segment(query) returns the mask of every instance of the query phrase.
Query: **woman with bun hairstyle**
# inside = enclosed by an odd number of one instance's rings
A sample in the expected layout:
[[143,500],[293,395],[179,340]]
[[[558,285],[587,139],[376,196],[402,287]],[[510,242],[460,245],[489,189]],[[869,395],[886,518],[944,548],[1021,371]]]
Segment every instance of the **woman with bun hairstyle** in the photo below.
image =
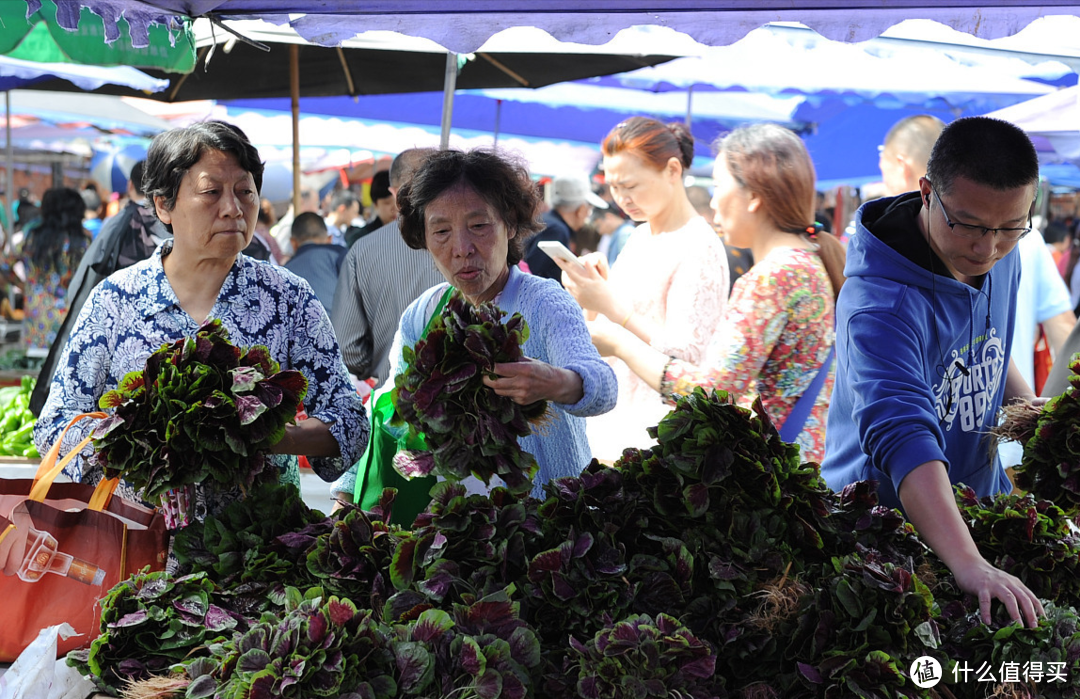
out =
[[[564,285],[597,325],[624,329],[660,353],[696,364],[702,361],[708,343],[724,313],[729,286],[727,256],[722,242],[708,222],[696,212],[685,191],[684,178],[693,158],[693,138],[684,123],[665,124],[645,117],[633,117],[617,125],[602,142],[605,178],[616,204],[634,220],[641,222],[610,269],[604,256],[594,253],[580,258],[585,267],[560,263]],[[618,378],[619,399],[613,412],[587,419],[587,432],[594,456],[608,462],[617,459],[625,447],[652,445],[645,428],[656,425],[669,409],[658,393],[619,359],[610,360]]]
[[835,298],[843,282],[844,249],[829,233],[818,233],[814,223],[815,175],[813,164],[800,138],[789,130],[771,123],[738,128],[719,142],[713,177],[715,185],[712,207],[725,237],[732,245],[752,249],[755,264],[735,282],[725,315],[701,362],[687,361],[649,346],[635,335],[617,326],[596,326],[592,338],[603,356],[618,356],[645,382],[667,400],[690,393],[697,386],[728,391],[736,402],[748,408],[759,395],[773,423],[787,439],[801,445],[805,460],[819,461],[824,457],[826,419],[832,382]]

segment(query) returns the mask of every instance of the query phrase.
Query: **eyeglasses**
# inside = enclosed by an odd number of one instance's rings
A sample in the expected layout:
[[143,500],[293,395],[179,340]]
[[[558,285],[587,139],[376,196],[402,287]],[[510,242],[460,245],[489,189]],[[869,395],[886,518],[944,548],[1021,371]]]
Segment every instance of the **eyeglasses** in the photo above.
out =
[[1029,213],[1029,226],[1022,228],[992,228],[952,221],[945,209],[941,199],[935,188],[931,187],[943,215],[946,223],[952,233],[963,238],[974,239],[980,238],[989,233],[1001,234],[1003,238],[1012,241],[1018,241],[1032,231],[1031,217]]

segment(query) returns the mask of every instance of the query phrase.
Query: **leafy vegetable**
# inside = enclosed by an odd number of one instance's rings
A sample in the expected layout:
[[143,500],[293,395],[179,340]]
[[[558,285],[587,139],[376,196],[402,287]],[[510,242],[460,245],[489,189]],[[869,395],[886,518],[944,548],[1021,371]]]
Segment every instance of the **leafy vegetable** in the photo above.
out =
[[1019,437],[1024,446],[1022,461],[1015,469],[1015,480],[1018,487],[1039,499],[1051,501],[1071,517],[1080,512],[1080,352],[1070,359],[1069,387],[1061,395],[1051,398],[1039,413],[1029,414],[1022,420],[1022,426],[1013,427],[1010,432]]
[[254,618],[274,603],[274,599],[282,600],[285,586],[307,588],[317,585],[319,580],[307,571],[306,554],[318,535],[328,533],[333,523],[320,512],[312,510],[303,502],[299,491],[293,484],[267,483],[256,485],[244,499],[231,502],[218,516],[208,515],[203,522],[195,522],[175,533],[173,552],[183,569],[206,574],[222,588],[223,603],[238,612]]
[[398,421],[407,423],[412,434],[422,433],[429,451],[400,451],[395,457],[395,466],[406,478],[435,474],[457,482],[472,474],[486,483],[498,475],[512,492],[528,492],[538,467],[532,455],[522,451],[516,439],[531,432],[530,422],[541,420],[547,410],[546,401],[523,406],[483,385],[483,376],[492,372],[494,364],[519,361],[522,357],[521,346],[528,337],[528,328],[521,314],[515,314],[502,324],[503,312],[491,303],[471,306],[458,291],[453,293],[441,315],[434,320],[426,336],[412,348],[402,348],[407,369],[396,377],[392,395]]
[[709,645],[696,638],[675,618],[661,613],[654,620],[646,615],[631,616],[600,631],[585,645],[571,637],[571,646],[581,657],[577,692],[583,699],[635,699],[677,696],[696,699],[709,699],[715,696],[714,683],[715,656]]
[[114,694],[126,683],[164,672],[171,665],[184,659],[194,650],[210,642],[231,636],[233,630],[246,628],[242,618],[213,603],[215,587],[204,573],[175,578],[163,572],[137,574],[113,588],[102,601],[101,633],[87,649],[69,654],[68,664],[93,677],[107,691]]
[[392,646],[397,665],[399,689],[402,696],[453,697],[463,694],[481,699],[523,699],[528,695],[531,673],[541,662],[539,643],[534,632],[519,616],[517,603],[511,601],[512,587],[465,604],[453,604],[450,612],[436,609],[425,610],[414,620],[395,626]]
[[289,589],[284,616],[278,618],[270,615],[244,633],[212,648],[214,663],[201,663],[196,667],[201,674],[191,672],[193,683],[187,697],[217,697],[221,699],[263,699],[325,697],[351,697],[367,699],[390,699],[397,696],[397,684],[392,675],[392,657],[384,634],[368,611],[358,610],[350,600],[331,597],[324,599],[319,588],[313,588],[303,595],[295,589]]
[[264,469],[264,453],[284,436],[286,424],[292,420],[307,390],[307,380],[296,370],[281,371],[266,347],[255,346],[245,349],[232,345],[220,320],[215,319],[201,327],[195,336],[162,346],[148,358],[144,370],[128,373],[117,388],[102,395],[99,406],[115,411],[94,430],[96,457],[109,477],[121,475],[152,500],[174,487],[207,481],[222,487],[250,487]]
[[993,565],[1018,577],[1041,599],[1069,601],[1080,600],[1080,532],[1060,508],[1050,502],[1036,499],[1030,495],[1000,495],[994,498],[977,498],[973,490],[967,487],[956,487],[956,499],[981,554]]
[[[993,627],[982,624],[976,602],[953,602],[943,609],[941,617],[943,630],[940,662],[943,668],[943,681],[957,697],[984,697],[976,688],[988,687],[988,679],[976,681],[981,667],[1003,686],[999,696],[1036,696],[1040,699],[1077,699],[1080,695],[1080,685],[1074,680],[1080,672],[1080,618],[1073,607],[1062,607],[1050,602],[1044,604],[1046,616],[1040,619],[1038,627],[1032,630],[1010,621],[1003,607],[996,607]],[[1032,684],[1023,679],[1023,669],[1040,668],[1043,674],[1041,680]],[[1002,682],[1005,667],[1012,665],[1021,682]],[[1059,663],[1060,674],[1066,681],[1049,681],[1048,677],[1053,667],[1050,663]],[[968,668],[966,676],[961,668]],[[1007,693],[1010,688],[1015,694]]]
[[[796,447],[783,443],[759,404],[751,411],[731,404],[726,394],[695,391],[653,430],[659,444],[651,449],[627,449],[614,468],[593,462],[578,476],[547,483],[544,503],[502,487],[477,496],[451,480],[435,485],[431,504],[408,532],[385,523],[394,503],[391,489],[370,513],[347,508],[328,517],[305,510],[293,489],[270,485],[178,537],[178,557],[228,590],[212,589],[211,603],[243,617],[233,632],[188,650],[180,665],[187,697],[321,696],[326,691],[352,699],[452,697],[574,699],[659,696],[729,699],[862,697],[872,699],[1005,696],[1080,699],[1080,639],[1076,533],[1065,511],[1032,497],[1001,496],[980,501],[960,488],[957,501],[981,552],[1047,597],[1048,618],[1032,631],[1002,623],[1003,606],[995,604],[996,624],[984,626],[971,599],[898,511],[880,506],[873,482],[855,483],[834,494],[825,487],[815,464],[802,463]],[[1062,663],[1070,682],[991,687],[975,681],[952,683],[951,670],[959,663]],[[153,644],[171,641],[146,634],[137,645],[111,641],[98,669],[116,678],[157,658],[173,658]],[[926,654],[942,662],[946,682],[937,690],[920,690],[907,676],[913,660]],[[163,608],[190,595],[186,587],[176,586],[154,603]],[[110,619],[128,614],[123,596],[104,603]],[[161,682],[176,692],[175,674]]]

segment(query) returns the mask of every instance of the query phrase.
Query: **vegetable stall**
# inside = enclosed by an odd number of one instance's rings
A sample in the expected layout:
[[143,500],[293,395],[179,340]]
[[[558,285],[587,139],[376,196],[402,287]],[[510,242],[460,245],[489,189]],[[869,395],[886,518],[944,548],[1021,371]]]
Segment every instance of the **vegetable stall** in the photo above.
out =
[[40,456],[32,441],[32,434],[36,418],[29,408],[30,396],[34,388],[36,379],[31,375],[22,374],[13,379],[17,384],[0,386],[0,463],[36,463]]
[[[439,477],[429,506],[409,528],[388,524],[397,492],[387,488],[375,508],[346,507],[328,516],[305,506],[294,487],[251,478],[244,498],[175,532],[176,573],[142,572],[113,587],[102,600],[100,634],[87,648],[70,653],[67,660],[109,694],[127,697],[342,697],[349,698],[442,697],[583,699],[830,697],[1080,697],[1080,538],[1074,501],[1050,502],[1040,491],[981,500],[959,487],[955,498],[984,557],[1022,580],[1044,600],[1047,613],[1036,629],[1011,624],[998,604],[993,626],[981,623],[977,608],[898,511],[878,506],[874,483],[858,482],[837,493],[825,487],[816,464],[802,462],[798,447],[782,441],[758,402],[751,411],[732,404],[725,393],[697,389],[649,431],[658,444],[650,449],[628,449],[612,468],[593,461],[579,476],[548,482],[543,501],[528,497],[528,484],[507,475],[530,462],[525,456],[407,459],[408,466]],[[513,486],[470,495],[458,481],[471,474],[487,482],[497,474]],[[398,379],[398,395],[424,396],[425,377],[408,374]],[[940,684],[917,687],[916,667],[936,661]],[[456,391],[465,395],[481,381],[482,370],[462,373]],[[1035,484],[1046,459],[1020,466]],[[438,438],[446,454],[454,454],[451,431]],[[249,375],[232,383],[251,395]],[[512,333],[476,333],[505,342]],[[447,402],[441,420],[459,419]],[[497,310],[482,322],[501,324]],[[274,378],[269,366],[256,381]]]

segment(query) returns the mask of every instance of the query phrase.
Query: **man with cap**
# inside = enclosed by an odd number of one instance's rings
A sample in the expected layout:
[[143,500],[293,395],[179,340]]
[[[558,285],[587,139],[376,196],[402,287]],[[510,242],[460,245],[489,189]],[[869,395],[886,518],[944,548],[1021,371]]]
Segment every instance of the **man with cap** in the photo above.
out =
[[556,177],[553,181],[551,188],[551,210],[542,215],[546,228],[535,236],[528,242],[524,259],[530,270],[534,275],[546,277],[561,283],[561,270],[547,254],[537,246],[540,241],[558,241],[570,249],[572,235],[584,226],[589,219],[594,208],[607,209],[607,203],[592,191],[587,179],[582,176],[569,175]]

